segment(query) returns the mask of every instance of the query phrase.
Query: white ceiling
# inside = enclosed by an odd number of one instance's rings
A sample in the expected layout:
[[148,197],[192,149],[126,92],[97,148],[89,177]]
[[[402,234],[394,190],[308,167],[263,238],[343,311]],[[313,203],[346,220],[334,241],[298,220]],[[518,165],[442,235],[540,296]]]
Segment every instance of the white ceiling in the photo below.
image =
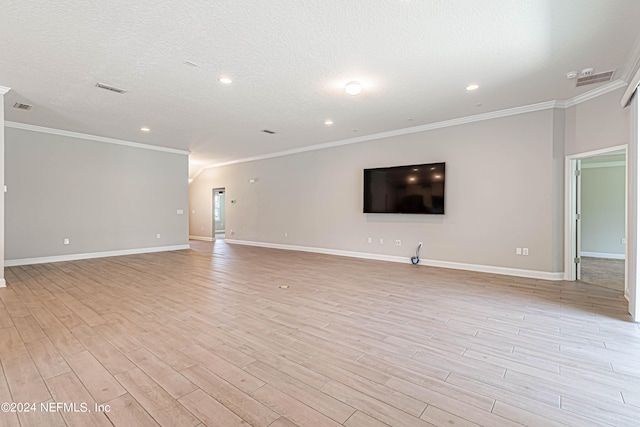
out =
[[[572,98],[598,86],[575,87],[575,81],[564,78],[567,72],[593,66],[596,72],[617,69],[614,79],[626,80],[636,65],[640,24],[640,0],[270,0],[192,0],[184,2],[166,0],[48,1],[2,0],[0,18],[0,85],[13,88],[5,97],[5,120],[191,151],[196,171],[203,166],[531,104]],[[342,85],[351,79],[362,82],[365,90],[358,96],[345,95]],[[126,89],[126,94],[117,94],[94,87],[98,81]],[[17,101],[35,106],[28,112],[11,108]],[[222,74],[232,77],[233,83],[225,86],[217,80]],[[481,85],[475,93],[464,90],[470,82]],[[141,133],[141,126],[151,127],[151,133]],[[263,128],[277,132],[273,136],[262,132]],[[335,121],[331,127],[324,124],[326,118]],[[197,63],[197,67],[185,65],[185,60]]]

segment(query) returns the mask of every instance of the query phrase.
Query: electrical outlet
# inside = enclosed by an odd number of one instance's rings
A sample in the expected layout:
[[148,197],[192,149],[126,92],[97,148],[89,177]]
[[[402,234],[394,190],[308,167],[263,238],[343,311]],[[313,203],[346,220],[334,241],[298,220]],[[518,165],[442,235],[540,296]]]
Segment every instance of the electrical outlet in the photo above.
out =
[[418,242],[418,245],[421,246],[423,245],[423,242]]
[[379,242],[381,245],[385,243],[384,242],[383,238],[381,238],[380,237]]
[[372,243],[372,239],[373,238],[369,237],[368,236],[367,241],[370,245]]
[[529,248],[522,248],[522,255],[527,256],[529,255]]
[[161,238],[161,234],[159,233],[157,233],[156,236],[157,239],[160,239]]
[[620,240],[620,244],[624,245],[626,242],[626,238],[621,238]]
[[284,232],[284,236],[285,238],[288,237],[288,232]]
[[70,239],[68,238],[64,238],[63,243],[65,245],[69,245],[70,243]]
[[516,248],[516,255],[522,255],[522,248]]
[[401,244],[401,240],[395,240],[395,245],[400,246]]
[[178,215],[183,215],[184,213],[185,212],[181,209],[178,209],[177,212]]

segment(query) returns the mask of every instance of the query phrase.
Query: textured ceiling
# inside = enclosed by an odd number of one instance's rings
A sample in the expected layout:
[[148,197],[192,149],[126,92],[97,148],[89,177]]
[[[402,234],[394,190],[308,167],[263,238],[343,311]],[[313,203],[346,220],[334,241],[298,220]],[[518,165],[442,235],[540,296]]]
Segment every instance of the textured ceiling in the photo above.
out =
[[[217,0],[180,2],[165,0],[45,1],[3,0],[0,18],[0,85],[13,88],[5,98],[6,120],[191,151],[194,162],[200,166],[234,160],[552,100],[569,99],[598,86],[578,88],[564,74],[592,66],[596,72],[617,69],[614,79],[626,79],[636,63],[634,48],[640,32],[640,0],[315,0],[297,1]],[[347,96],[341,87],[349,80],[360,80],[365,88],[359,96]],[[95,88],[96,81],[127,89],[124,95]],[[11,108],[17,101],[35,106],[29,112]],[[225,86],[216,79],[223,74],[232,77],[233,83]],[[481,85],[475,93],[464,90],[470,82]],[[142,125],[152,128],[150,133],[139,132]],[[273,136],[262,132],[263,128],[277,132]],[[326,118],[335,121],[331,127],[324,124]],[[185,65],[185,60],[197,63],[197,67]]]

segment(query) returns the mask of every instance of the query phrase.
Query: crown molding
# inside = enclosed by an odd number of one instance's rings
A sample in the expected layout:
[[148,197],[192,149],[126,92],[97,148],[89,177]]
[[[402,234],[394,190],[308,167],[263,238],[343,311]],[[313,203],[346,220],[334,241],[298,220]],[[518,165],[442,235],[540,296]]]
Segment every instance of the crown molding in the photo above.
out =
[[636,40],[628,57],[623,76],[621,76],[622,80],[629,82],[633,76],[640,67],[640,34]]
[[2,86],[0,86],[0,95],[3,95],[7,93],[11,90],[11,88]]
[[622,80],[618,79],[613,81],[577,96],[563,102],[564,108],[568,108],[590,100],[596,98],[605,94],[627,86],[627,83]]
[[129,141],[110,138],[56,129],[33,125],[14,122],[9,121],[5,121],[5,126],[11,128],[26,130],[37,132],[82,139],[112,144],[137,148],[183,155],[189,155],[190,151],[176,149]]
[[422,125],[390,131],[319,144],[282,151],[215,164],[202,168],[207,169],[272,158],[313,151],[364,142],[427,131],[497,118],[554,108],[557,108],[557,101],[550,101],[541,103],[481,114]]
[[488,120],[556,108],[565,109],[587,101],[626,86],[625,82],[621,80],[617,80],[567,100],[556,100],[475,115],[390,131],[341,140],[272,153],[218,163],[204,167],[195,175],[194,180],[203,170],[243,163],[262,160],[330,148],[357,143],[416,133]]

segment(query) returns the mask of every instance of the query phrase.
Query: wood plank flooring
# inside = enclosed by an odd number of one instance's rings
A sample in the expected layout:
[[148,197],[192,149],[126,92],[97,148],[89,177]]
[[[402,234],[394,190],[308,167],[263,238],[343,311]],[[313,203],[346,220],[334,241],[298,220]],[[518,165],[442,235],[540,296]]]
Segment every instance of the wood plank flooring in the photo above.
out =
[[[556,282],[234,245],[218,242],[191,242],[192,250],[6,268],[8,287],[0,290],[0,401],[37,404],[35,412],[0,412],[0,426],[114,425],[119,426],[389,426],[640,426],[640,328],[628,316],[622,293],[581,283]],[[66,409],[62,403],[88,406],[88,411]]]

